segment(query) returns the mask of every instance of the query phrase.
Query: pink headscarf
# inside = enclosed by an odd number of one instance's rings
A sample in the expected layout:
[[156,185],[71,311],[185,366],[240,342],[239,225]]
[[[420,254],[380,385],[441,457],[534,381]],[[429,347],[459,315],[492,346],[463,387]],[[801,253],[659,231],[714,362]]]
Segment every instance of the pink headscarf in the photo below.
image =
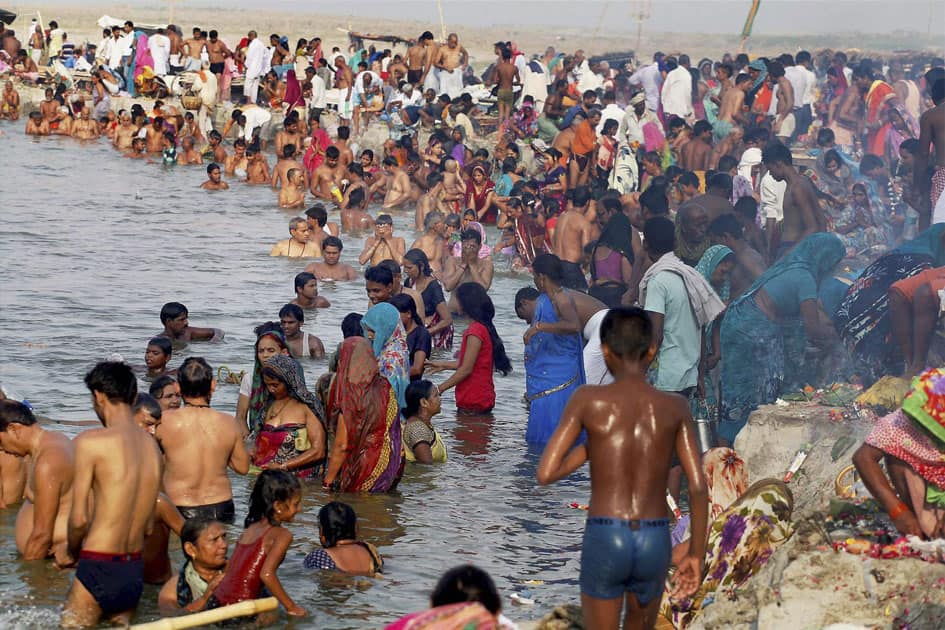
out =
[[135,69],[133,75],[135,79],[143,72],[145,67],[149,67],[153,70],[155,65],[148,44],[148,36],[142,33],[138,37],[136,45],[135,64]]
[[281,103],[288,105],[287,110],[291,110],[296,107],[305,107],[305,102],[302,93],[302,89],[297,77],[294,69],[289,69],[286,73],[285,81],[286,85],[285,94]]

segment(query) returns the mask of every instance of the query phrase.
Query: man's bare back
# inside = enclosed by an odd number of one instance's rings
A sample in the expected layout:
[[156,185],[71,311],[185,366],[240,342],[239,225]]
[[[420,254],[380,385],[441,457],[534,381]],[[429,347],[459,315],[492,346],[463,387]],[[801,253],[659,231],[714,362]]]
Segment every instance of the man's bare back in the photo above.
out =
[[41,430],[41,437],[32,452],[25,500],[17,516],[15,532],[17,548],[26,560],[41,559],[55,552],[57,548],[64,548],[67,541],[68,521],[72,503],[75,457],[73,445],[69,438],[58,432]]
[[554,240],[554,252],[561,260],[573,263],[579,263],[583,254],[583,248],[589,241],[589,233],[590,225],[586,218],[578,212],[573,210],[567,210],[559,216],[556,226]]

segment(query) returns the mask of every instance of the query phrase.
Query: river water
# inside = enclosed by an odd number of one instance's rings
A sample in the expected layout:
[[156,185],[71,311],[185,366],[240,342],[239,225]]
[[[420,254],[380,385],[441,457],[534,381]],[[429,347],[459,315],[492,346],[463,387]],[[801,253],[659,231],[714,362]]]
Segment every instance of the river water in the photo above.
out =
[[[95,419],[82,375],[96,362],[117,351],[133,364],[142,365],[146,341],[162,328],[158,316],[162,303],[179,300],[189,307],[191,325],[221,327],[227,332],[225,342],[193,344],[174,355],[173,367],[188,356],[204,356],[215,368],[224,364],[234,371],[253,369],[254,325],[277,318],[278,309],[293,297],[293,279],[306,263],[267,256],[272,243],[286,237],[290,212],[278,209],[274,191],[232,182],[228,192],[208,193],[197,188],[206,177],[203,167],[164,168],[122,158],[104,141],[83,145],[66,138],[27,139],[20,123],[2,125],[0,195],[3,225],[0,235],[0,384],[30,401],[40,416],[70,421]],[[310,613],[306,619],[287,622],[295,628],[378,628],[404,614],[427,607],[430,591],[441,573],[456,564],[473,563],[491,572],[502,594],[506,614],[517,619],[536,618],[559,603],[578,600],[578,578],[583,512],[568,507],[571,502],[587,503],[589,486],[586,469],[551,488],[537,488],[535,470],[540,453],[525,446],[523,324],[513,313],[513,296],[531,277],[512,275],[499,260],[491,295],[497,309],[496,324],[515,367],[510,377],[496,376],[497,406],[489,418],[457,417],[451,392],[444,399],[444,412],[433,420],[449,448],[449,463],[427,467],[409,464],[396,493],[381,496],[339,495],[358,511],[360,537],[377,545],[385,559],[384,577],[373,579],[303,571],[302,558],[317,545],[317,510],[330,499],[317,484],[304,486],[303,511],[289,527],[295,540],[278,573],[289,594]],[[25,563],[18,558],[13,539],[14,509],[0,513],[0,627],[48,627],[55,624],[72,575],[44,562]],[[363,282],[322,284],[319,291],[333,303],[304,324],[331,349],[341,340],[340,321],[346,313],[366,310]],[[239,520],[243,519],[253,478],[231,475]],[[238,386],[220,384],[212,404],[218,409],[234,413]],[[156,587],[146,587],[136,620],[157,618]],[[413,242],[412,212],[395,215],[395,233]],[[364,239],[347,236],[342,260],[355,265]],[[326,370],[325,361],[303,361],[309,386]],[[508,596],[528,588],[537,606],[515,607]],[[182,564],[179,540],[171,536],[172,565]],[[59,428],[72,436],[81,428],[59,424]],[[231,547],[240,531],[231,529]]]

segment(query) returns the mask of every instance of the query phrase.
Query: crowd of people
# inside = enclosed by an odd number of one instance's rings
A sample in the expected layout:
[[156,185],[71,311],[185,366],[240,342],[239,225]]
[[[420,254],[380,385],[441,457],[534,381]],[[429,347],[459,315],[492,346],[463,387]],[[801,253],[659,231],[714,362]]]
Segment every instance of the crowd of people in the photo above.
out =
[[[280,207],[306,209],[269,253],[309,263],[294,279],[296,297],[256,329],[253,370],[243,376],[235,415],[213,409],[214,370],[199,356],[168,367],[180,345],[224,339],[223,330],[190,326],[187,306],[171,301],[159,313],[164,329],[146,344],[148,394],[137,392],[136,376],[124,362],[100,363],[85,377],[104,427],[71,440],[39,426],[29,407],[13,401],[0,406],[0,445],[5,454],[30,457],[29,517],[18,519],[17,544],[25,559],[53,557],[60,566],[78,565],[63,621],[80,626],[135,610],[144,579],[165,583],[160,602],[193,612],[273,593],[290,615],[305,615],[275,576],[293,535],[279,525],[292,521],[307,482],[340,493],[393,491],[407,463],[442,463],[449,456],[433,421],[441,411],[441,394],[454,388],[457,411],[488,415],[496,405],[495,375],[512,371],[490,293],[495,273],[532,274],[515,297],[514,313],[525,322],[526,441],[546,448],[536,476],[543,485],[567,476],[590,459],[591,495],[579,586],[587,628],[617,628],[626,595],[627,616],[651,627],[660,613],[681,627],[725,574],[731,557],[762,534],[714,545],[712,535],[734,514],[772,525],[790,522],[789,493],[776,484],[749,487],[718,469],[744,467],[732,447],[754,410],[794,390],[846,379],[869,385],[887,373],[916,379],[907,404],[877,427],[855,458],[871,491],[903,534],[945,536],[944,387],[941,325],[945,285],[945,63],[940,59],[848,59],[846,54],[723,55],[718,61],[657,53],[650,63],[620,67],[551,49],[530,58],[512,42],[495,43],[495,61],[479,79],[455,33],[440,44],[426,31],[401,54],[354,45],[348,54],[324,50],[321,38],[299,39],[293,53],[287,38],[273,33],[268,49],[252,31],[234,48],[196,26],[189,40],[173,25],[147,36],[128,22],[104,33],[101,45],[72,49],[92,70],[91,100],[66,73],[57,73],[25,129],[31,135],[64,134],[86,141],[106,137],[124,156],[179,167],[208,163],[204,190],[237,195],[236,182],[272,186]],[[352,508],[333,501],[319,512],[321,547],[306,558],[306,567],[372,575],[383,568],[377,549],[357,539]],[[345,236],[369,233],[358,259],[370,307],[340,320],[344,341],[332,349],[303,327],[307,310],[332,308],[317,286],[323,281],[361,283],[361,272],[341,260]],[[236,518],[228,472],[258,474],[243,532],[229,559],[220,526]],[[193,72],[198,111],[178,109],[154,82],[181,72]],[[433,598],[439,614],[498,619],[499,606]],[[665,494],[677,501],[686,477],[689,523],[671,533]],[[39,31],[26,44],[31,62],[67,56]],[[109,98],[121,92],[161,95],[151,106],[114,111]],[[224,128],[213,127],[213,108],[230,97],[236,76],[245,82]],[[166,550],[170,530],[179,534],[188,563],[172,578]],[[299,358],[327,356],[330,370],[310,388]],[[4,488],[23,490],[24,462],[3,459]],[[2,117],[16,120],[22,105],[12,79],[4,86]],[[719,424],[719,443],[700,444],[692,418]],[[22,82],[40,78],[17,52],[6,70]],[[356,144],[371,126],[385,128],[388,138],[377,151]],[[412,245],[394,233],[395,218],[408,220],[418,234]],[[434,351],[452,351],[457,329],[464,328],[454,360],[434,358]],[[746,581],[757,565],[725,579]],[[886,456],[891,483],[877,463]],[[146,532],[151,516],[163,526]]]

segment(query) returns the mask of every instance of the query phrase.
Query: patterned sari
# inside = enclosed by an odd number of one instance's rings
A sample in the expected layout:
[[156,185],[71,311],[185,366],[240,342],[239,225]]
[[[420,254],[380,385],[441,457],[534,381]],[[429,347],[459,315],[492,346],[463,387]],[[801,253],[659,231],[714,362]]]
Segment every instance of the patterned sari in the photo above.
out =
[[400,319],[400,313],[394,306],[385,302],[376,305],[367,311],[360,323],[366,336],[370,330],[374,333],[372,348],[378,364],[380,372],[390,383],[396,395],[396,400],[400,408],[406,407],[405,392],[409,381],[409,353],[406,340],[406,334]]
[[335,480],[336,490],[343,492],[386,492],[395,488],[402,474],[405,460],[401,434],[400,413],[396,396],[390,382],[380,374],[377,360],[367,339],[360,337],[351,337],[343,342],[340,349],[338,370],[329,393],[329,409],[330,427],[336,428],[340,418],[344,423],[347,439],[345,459]]

